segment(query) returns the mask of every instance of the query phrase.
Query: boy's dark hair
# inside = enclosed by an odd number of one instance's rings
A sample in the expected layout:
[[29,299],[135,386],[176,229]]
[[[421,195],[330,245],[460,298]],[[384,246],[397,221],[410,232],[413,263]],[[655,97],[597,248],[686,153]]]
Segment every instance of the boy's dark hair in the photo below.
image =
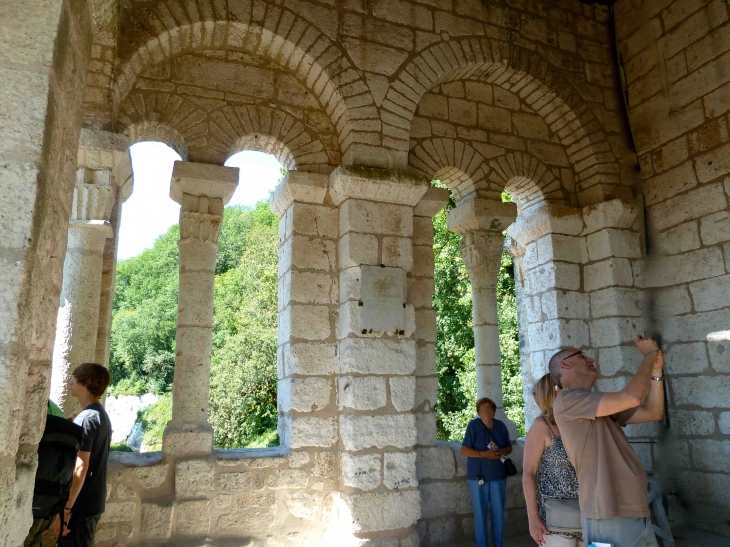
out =
[[75,379],[85,387],[93,395],[97,397],[101,397],[109,385],[111,380],[111,376],[107,368],[97,363],[83,363],[75,368],[72,373]]
[[492,408],[493,412],[496,412],[497,408],[496,403],[492,400],[489,398],[480,398],[476,403],[477,414],[478,413],[479,413],[480,408],[485,404],[486,404]]

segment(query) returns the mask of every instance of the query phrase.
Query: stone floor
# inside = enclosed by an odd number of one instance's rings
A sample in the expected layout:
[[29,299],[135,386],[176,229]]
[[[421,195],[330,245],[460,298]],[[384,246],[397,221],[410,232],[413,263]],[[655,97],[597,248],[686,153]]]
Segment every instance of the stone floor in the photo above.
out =
[[[676,547],[730,547],[730,538],[718,536],[704,531],[685,529],[679,529],[674,532]],[[536,547],[536,543],[528,536],[523,538],[511,538],[505,540],[504,547]],[[443,547],[476,547],[475,543],[469,542],[467,543],[453,543]],[[660,546],[662,545],[660,540]]]

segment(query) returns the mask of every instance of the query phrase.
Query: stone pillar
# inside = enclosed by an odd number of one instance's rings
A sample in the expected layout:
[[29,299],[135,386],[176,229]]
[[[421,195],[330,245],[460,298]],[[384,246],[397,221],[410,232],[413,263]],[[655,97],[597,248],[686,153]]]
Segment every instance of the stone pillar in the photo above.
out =
[[338,384],[340,445],[340,491],[344,502],[340,509],[341,545],[371,545],[416,546],[418,542],[415,525],[421,513],[416,466],[417,425],[414,412],[416,401],[416,358],[415,309],[429,308],[433,290],[433,278],[407,277],[414,265],[413,244],[414,209],[429,187],[428,181],[408,175],[373,168],[339,167],[330,176],[330,196],[339,209],[339,232],[338,259],[340,302],[337,337],[340,372]]
[[63,271],[63,281],[58,312],[53,354],[50,398],[59,404],[68,418],[74,417],[81,409],[76,399],[70,396],[68,383],[72,370],[83,362],[94,362],[99,310],[103,255],[106,239],[112,236],[109,218],[114,199],[114,189],[108,184],[87,184],[83,182],[84,170],[80,169],[81,182],[77,182],[74,192],[71,217],[68,229],[68,242]]
[[463,204],[449,212],[448,225],[450,230],[462,234],[461,251],[472,286],[477,392],[477,398],[488,397],[496,402],[497,408],[496,416],[507,424],[511,437],[516,439],[516,426],[506,417],[503,407],[496,286],[497,279],[504,247],[504,231],[510,226],[517,216],[516,204],[512,203],[505,203],[477,198]]
[[178,161],[174,165],[169,197],[181,205],[179,253],[179,288],[175,370],[173,384],[173,402],[172,417],[163,435],[163,451],[166,455],[179,456],[211,454],[213,446],[213,431],[208,421],[208,407],[215,269],[219,235],[224,206],[231,198],[238,183],[238,169],[198,163]]

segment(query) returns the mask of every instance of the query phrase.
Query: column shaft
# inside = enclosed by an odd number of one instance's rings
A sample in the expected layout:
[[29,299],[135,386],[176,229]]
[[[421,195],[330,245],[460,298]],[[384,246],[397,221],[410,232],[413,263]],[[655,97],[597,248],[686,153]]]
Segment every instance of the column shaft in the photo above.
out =
[[68,247],[64,263],[62,289],[56,327],[56,337],[54,345],[51,386],[51,398],[60,405],[67,417],[74,417],[81,409],[77,401],[68,392],[68,381],[74,368],[82,363],[94,361],[99,311],[100,288],[101,284],[103,253],[106,238],[111,235],[108,222],[93,223],[72,223],[69,227]]

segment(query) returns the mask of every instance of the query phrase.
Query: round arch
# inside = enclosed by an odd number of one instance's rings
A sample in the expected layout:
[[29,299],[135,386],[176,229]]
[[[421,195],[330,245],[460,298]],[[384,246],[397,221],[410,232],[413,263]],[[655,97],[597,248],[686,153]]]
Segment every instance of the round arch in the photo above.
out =
[[[575,82],[569,81],[560,70],[553,66],[537,52],[530,51],[514,44],[500,42],[500,49],[494,49],[486,37],[468,37],[435,44],[424,50],[401,70],[382,105],[391,119],[410,124],[422,96],[439,84],[457,80],[476,80],[499,86],[515,94],[540,116],[567,149],[569,160],[574,169],[581,188],[586,188],[598,183],[620,185],[620,168],[602,126],[589,104],[577,90],[588,88],[581,73],[575,73]],[[408,149],[408,142],[403,142],[404,149]]]
[[116,121],[120,106],[132,90],[137,79],[147,69],[181,54],[205,50],[234,50],[262,56],[280,65],[312,92],[334,125],[343,155],[356,139],[357,130],[351,127],[350,114],[353,109],[358,108],[358,119],[378,117],[373,98],[364,78],[335,43],[314,25],[285,7],[269,6],[265,21],[261,24],[252,21],[251,2],[224,3],[213,0],[170,0],[130,11],[120,23],[120,35],[127,39],[118,52],[123,60],[112,87],[113,116]]
[[124,132],[129,137],[129,147],[139,142],[150,141],[155,141],[163,143],[173,149],[181,158],[184,162],[188,160],[188,149],[184,137],[174,128],[164,123],[153,121],[141,120],[136,123],[131,123],[126,127]]

